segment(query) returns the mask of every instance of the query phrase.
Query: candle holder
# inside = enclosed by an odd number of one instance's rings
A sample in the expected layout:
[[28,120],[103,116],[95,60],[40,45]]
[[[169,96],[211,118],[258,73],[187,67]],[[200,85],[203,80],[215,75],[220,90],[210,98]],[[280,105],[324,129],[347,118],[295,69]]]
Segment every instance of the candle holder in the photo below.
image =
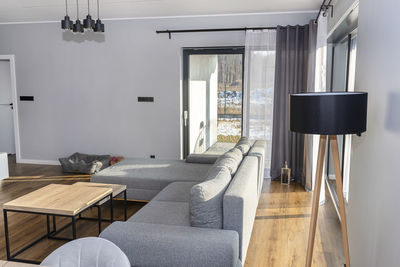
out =
[[288,185],[290,185],[290,180],[291,170],[288,166],[287,161],[285,161],[285,163],[281,170],[281,184]]

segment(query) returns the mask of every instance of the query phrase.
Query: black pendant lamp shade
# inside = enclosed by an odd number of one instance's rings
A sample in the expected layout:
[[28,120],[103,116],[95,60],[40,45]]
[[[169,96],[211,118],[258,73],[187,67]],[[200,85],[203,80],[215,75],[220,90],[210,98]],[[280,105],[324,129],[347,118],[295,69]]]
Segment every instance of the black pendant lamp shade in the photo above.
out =
[[67,30],[72,30],[73,28],[73,22],[67,14],[61,22],[61,25],[62,29]]
[[89,14],[88,14],[84,20],[83,19],[83,24],[85,29],[93,29],[95,25],[95,22]]
[[84,32],[84,28],[82,23],[81,22],[79,18],[79,0],[75,1],[77,2],[77,18],[74,25],[73,26],[73,32],[83,33]]
[[73,28],[73,21],[71,21],[69,16],[68,15],[68,5],[67,0],[66,1],[66,14],[64,18],[61,22],[61,28],[65,30],[72,30]]
[[88,1],[88,15],[86,17],[83,21],[83,25],[85,29],[93,29],[95,25],[95,21],[92,18],[90,14],[90,9],[89,0]]
[[306,134],[333,135],[348,134],[360,134],[366,131],[367,113],[367,93],[361,92],[329,92],[325,93],[302,93],[290,95],[290,131]]
[[95,31],[93,32],[104,32],[104,24],[102,23],[100,19],[100,15],[99,0],[97,0],[97,11],[98,19],[97,19],[93,30]]
[[104,32],[104,24],[100,21],[102,20],[98,19],[97,20],[93,29],[95,33],[96,32]]
[[79,19],[78,18],[73,26],[73,32],[83,33],[84,32],[84,28],[83,25]]

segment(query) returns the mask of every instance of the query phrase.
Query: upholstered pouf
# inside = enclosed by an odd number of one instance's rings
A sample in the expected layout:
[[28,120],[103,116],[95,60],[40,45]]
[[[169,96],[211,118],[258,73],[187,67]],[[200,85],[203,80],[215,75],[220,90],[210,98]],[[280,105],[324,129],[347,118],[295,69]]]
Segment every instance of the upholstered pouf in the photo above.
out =
[[57,249],[44,259],[41,265],[51,267],[131,267],[130,263],[126,255],[122,251],[122,250],[113,243],[105,239],[93,237],[88,237],[75,240],[69,242]]

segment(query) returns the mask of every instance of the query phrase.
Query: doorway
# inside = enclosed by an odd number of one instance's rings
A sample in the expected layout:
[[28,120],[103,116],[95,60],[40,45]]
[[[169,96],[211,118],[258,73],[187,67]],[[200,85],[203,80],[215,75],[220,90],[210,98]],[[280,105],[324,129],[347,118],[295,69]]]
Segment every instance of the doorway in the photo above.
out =
[[17,98],[15,76],[15,65],[14,56],[0,56],[0,125],[1,123],[0,132],[0,152],[5,152],[8,154],[16,154],[17,160],[18,162],[20,159],[20,149],[19,140],[18,121]]
[[243,79],[244,47],[222,47],[220,48],[185,48],[183,51],[183,135],[184,139],[183,152],[184,157],[190,154],[197,153],[222,153],[232,148],[242,135],[243,93]]

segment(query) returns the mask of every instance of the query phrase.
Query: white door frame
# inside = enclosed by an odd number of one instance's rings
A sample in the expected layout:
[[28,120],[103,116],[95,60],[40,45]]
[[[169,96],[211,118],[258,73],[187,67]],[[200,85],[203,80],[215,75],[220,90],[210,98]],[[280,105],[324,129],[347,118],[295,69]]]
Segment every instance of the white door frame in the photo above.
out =
[[16,159],[17,163],[21,161],[20,137],[19,130],[19,126],[18,105],[17,90],[16,83],[16,79],[15,60],[15,56],[13,55],[0,55],[0,60],[3,61],[9,61],[10,63],[11,85],[12,92],[13,112],[14,131],[15,143]]

